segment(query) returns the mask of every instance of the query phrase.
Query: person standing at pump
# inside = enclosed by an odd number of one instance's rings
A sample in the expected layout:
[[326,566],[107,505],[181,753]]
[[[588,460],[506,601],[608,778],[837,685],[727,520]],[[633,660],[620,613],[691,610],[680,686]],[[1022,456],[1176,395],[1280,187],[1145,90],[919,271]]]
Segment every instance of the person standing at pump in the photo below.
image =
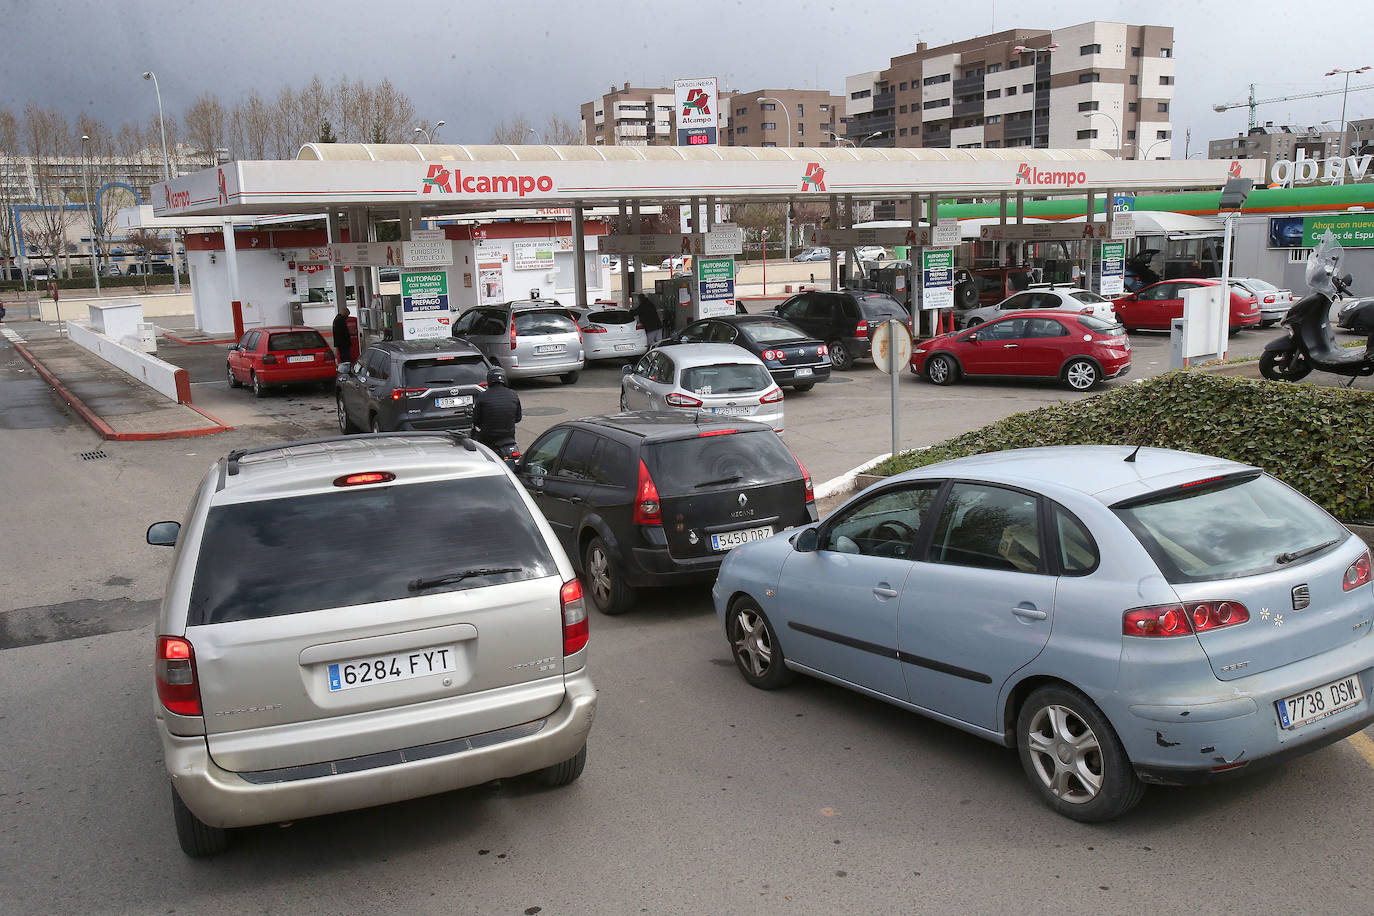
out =
[[662,340],[663,334],[663,323],[656,307],[648,295],[640,293],[638,297],[638,305],[636,309],[636,317],[646,334],[648,346],[652,348]]
[[350,311],[346,304],[341,304],[332,324],[333,343],[338,355],[339,365],[345,365],[353,362],[352,341],[348,319]]

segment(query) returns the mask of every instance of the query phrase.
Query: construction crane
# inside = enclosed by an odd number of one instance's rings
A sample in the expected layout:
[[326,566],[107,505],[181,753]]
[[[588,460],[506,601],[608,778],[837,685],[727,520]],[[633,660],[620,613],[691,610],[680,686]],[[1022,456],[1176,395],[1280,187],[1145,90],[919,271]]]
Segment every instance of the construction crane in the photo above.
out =
[[1216,104],[1212,106],[1215,112],[1223,112],[1233,108],[1249,107],[1249,127],[1254,129],[1257,125],[1256,106],[1277,102],[1311,98],[1370,89],[1374,89],[1374,84],[1358,86],[1352,86],[1347,89],[1341,88],[1317,91],[1287,96],[1256,100],[1255,95],[1255,84],[1251,83],[1249,87],[1249,96],[1246,102]]

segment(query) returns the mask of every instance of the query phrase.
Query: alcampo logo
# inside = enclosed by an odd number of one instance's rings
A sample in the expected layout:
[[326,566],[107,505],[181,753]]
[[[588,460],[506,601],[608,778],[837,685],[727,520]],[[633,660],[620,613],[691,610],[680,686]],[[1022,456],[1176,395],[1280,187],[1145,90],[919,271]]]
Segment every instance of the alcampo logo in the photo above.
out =
[[800,190],[826,191],[824,180],[825,174],[824,170],[820,164],[814,162],[807,165],[805,174],[802,180]]
[[688,95],[684,102],[682,116],[688,116],[693,114],[700,115],[710,115],[708,97],[704,90],[699,88],[689,89]]
[[1033,167],[1028,163],[1022,163],[1018,168],[1014,184],[1018,185],[1024,182],[1033,185],[1064,185],[1071,187],[1077,184],[1085,184],[1087,180],[1086,172],[1080,171],[1042,171]]
[[1233,178],[1240,178],[1242,169],[1239,160],[1233,160],[1228,169],[1228,174]]
[[553,190],[555,181],[549,176],[463,176],[460,169],[450,170],[439,164],[430,164],[427,175],[422,179],[422,194],[428,194],[434,191],[450,194],[467,193],[512,193],[522,197],[534,191],[548,192]]

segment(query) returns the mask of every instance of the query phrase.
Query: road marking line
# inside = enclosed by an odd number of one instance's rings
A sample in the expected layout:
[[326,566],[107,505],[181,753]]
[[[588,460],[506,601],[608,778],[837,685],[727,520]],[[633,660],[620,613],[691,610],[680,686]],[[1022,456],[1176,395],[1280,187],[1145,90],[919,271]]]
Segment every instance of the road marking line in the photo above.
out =
[[1374,741],[1362,732],[1357,732],[1346,739],[1364,758],[1371,767],[1374,767]]
[[1,334],[12,343],[23,343],[24,339],[22,336],[8,328],[0,328],[0,334]]

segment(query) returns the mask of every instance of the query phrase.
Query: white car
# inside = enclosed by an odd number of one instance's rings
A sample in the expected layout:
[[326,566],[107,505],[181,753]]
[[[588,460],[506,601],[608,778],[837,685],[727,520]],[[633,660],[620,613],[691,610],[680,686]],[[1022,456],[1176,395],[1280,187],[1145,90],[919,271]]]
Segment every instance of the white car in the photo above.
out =
[[1025,291],[1014,294],[996,305],[986,306],[969,310],[963,314],[963,327],[967,329],[1012,311],[1035,309],[1062,309],[1090,315],[1111,323],[1117,323],[1118,319],[1110,301],[1091,291],[1073,287],[1046,286],[1033,286]]
[[621,410],[681,411],[686,413],[741,417],[770,425],[780,434],[783,430],[783,393],[761,361],[747,350],[732,344],[694,344],[663,346],[650,351],[635,364],[623,367],[620,403]]
[[1233,278],[1229,281],[1254,295],[1259,306],[1261,315],[1260,327],[1269,327],[1284,317],[1293,304],[1294,296],[1290,290],[1278,288],[1267,281],[1256,278]]
[[633,312],[611,304],[597,304],[586,308],[571,308],[582,334],[585,360],[592,360],[624,358],[637,358],[649,350],[646,333]]
[[879,246],[861,246],[856,248],[856,255],[860,261],[884,261],[888,256],[886,250]]
[[690,263],[690,256],[673,256],[675,257],[664,258],[659,267],[664,270],[670,270],[673,274],[686,271]]

